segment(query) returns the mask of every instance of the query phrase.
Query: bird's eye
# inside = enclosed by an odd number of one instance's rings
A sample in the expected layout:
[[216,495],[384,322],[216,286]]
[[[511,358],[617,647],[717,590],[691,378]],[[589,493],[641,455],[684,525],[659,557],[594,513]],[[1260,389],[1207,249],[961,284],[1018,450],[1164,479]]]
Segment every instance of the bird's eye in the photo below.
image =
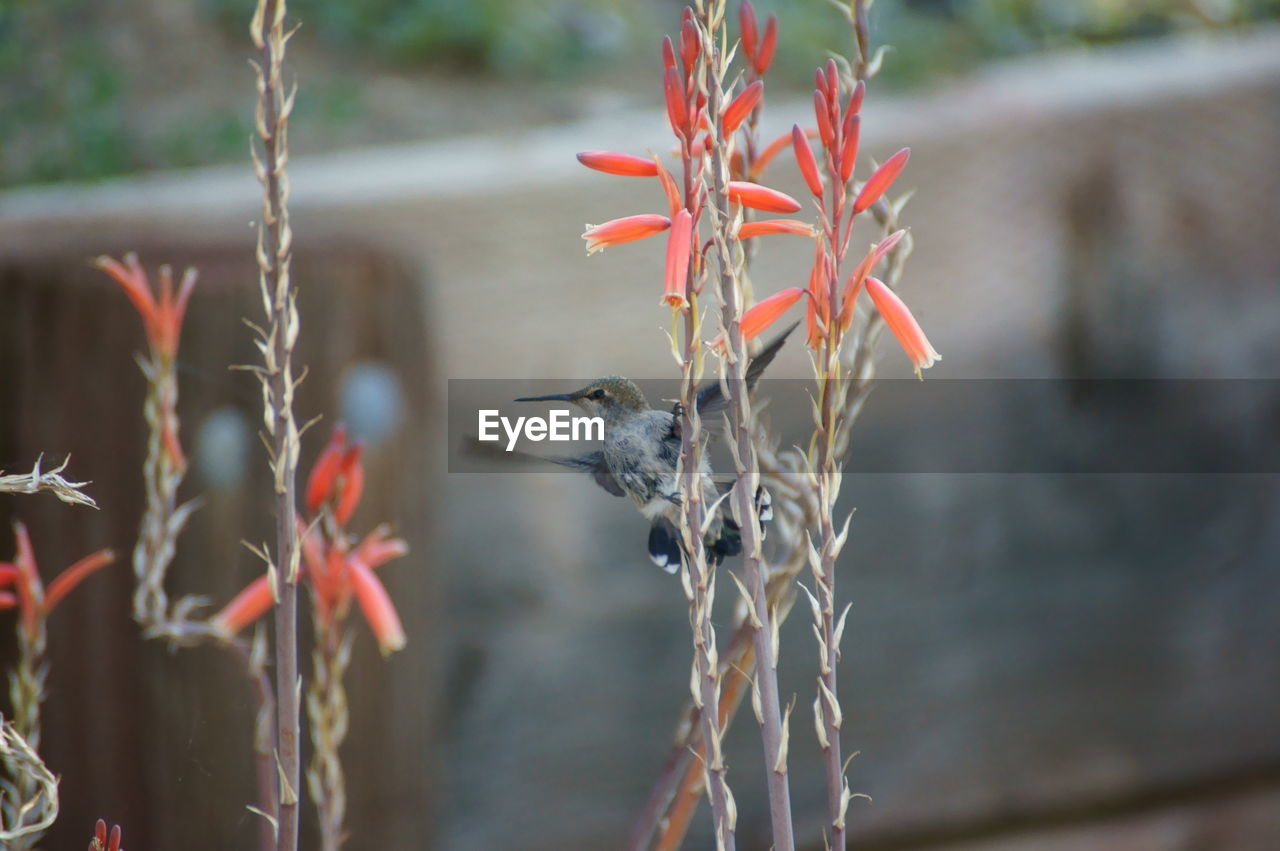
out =
[[595,390],[590,394],[590,398],[594,400],[600,400],[604,398],[606,394],[604,388],[600,388]]

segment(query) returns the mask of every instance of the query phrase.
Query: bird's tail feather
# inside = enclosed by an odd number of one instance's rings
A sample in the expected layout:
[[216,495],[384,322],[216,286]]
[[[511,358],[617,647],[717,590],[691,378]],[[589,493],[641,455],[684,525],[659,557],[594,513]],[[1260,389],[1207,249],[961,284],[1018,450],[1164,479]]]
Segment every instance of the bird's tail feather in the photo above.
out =
[[[665,571],[673,574],[678,571],[683,555],[683,548],[679,531],[668,518],[660,516],[653,521],[648,540],[648,550],[651,560]],[[721,522],[710,531],[705,542],[707,561],[717,566],[727,558],[741,554],[742,550],[741,530],[739,524],[731,517],[726,514],[721,516]],[[768,491],[761,486],[756,493],[756,507],[761,523],[762,538],[767,529],[766,522],[772,518],[771,500]]]

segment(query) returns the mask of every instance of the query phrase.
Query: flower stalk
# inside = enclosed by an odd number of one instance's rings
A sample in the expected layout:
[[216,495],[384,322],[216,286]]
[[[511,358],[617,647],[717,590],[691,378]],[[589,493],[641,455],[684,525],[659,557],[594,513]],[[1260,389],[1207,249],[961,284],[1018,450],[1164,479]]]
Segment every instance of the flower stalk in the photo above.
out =
[[[681,446],[677,472],[681,501],[680,529],[685,557],[681,566],[681,580],[689,603],[694,652],[690,689],[695,707],[717,707],[720,701],[720,681],[717,642],[712,617],[715,594],[715,566],[708,561],[703,532],[707,517],[703,473],[704,435],[697,405],[697,389],[702,377],[701,322],[697,298],[705,271],[698,252],[690,250],[687,262],[688,298],[680,312],[683,320],[683,346],[678,358],[681,370],[680,396]],[[703,104],[695,83],[696,63],[705,61],[691,10],[686,8],[682,22],[682,70],[669,63],[665,73],[668,111],[679,142],[684,206],[693,227],[700,217],[705,201],[705,187],[700,172],[700,159],[695,159],[694,129]],[[736,806],[726,778],[727,771],[722,748],[722,731],[717,711],[703,711],[700,720],[703,748],[700,756],[711,807],[717,850],[732,851],[735,847]],[[664,56],[671,55],[669,40],[664,40]]]
[[[397,612],[385,588],[372,571],[408,552],[405,541],[388,537],[385,525],[376,528],[353,547],[345,527],[363,492],[364,473],[359,443],[348,445],[345,429],[339,424],[309,474],[306,490],[306,508],[310,522],[296,517],[304,577],[309,587],[315,641],[312,658],[313,675],[307,687],[306,701],[313,755],[305,777],[319,820],[321,849],[336,851],[345,838],[346,791],[340,751],[350,724],[344,682],[355,634],[349,615],[355,602],[385,656],[405,646],[405,635]],[[268,572],[248,585],[210,620],[228,641],[274,608],[272,574]]]
[[[742,593],[749,612],[746,622],[752,626],[756,672],[752,702],[759,725],[764,750],[774,848],[778,851],[793,851],[794,843],[787,761],[788,745],[788,716],[781,711],[777,675],[777,620],[768,602],[757,496],[762,488],[753,435],[754,419],[746,381],[748,331],[758,332],[758,328],[749,328],[743,288],[739,272],[740,262],[734,251],[737,223],[730,209],[734,202],[749,204],[740,190],[735,193],[728,160],[728,137],[733,130],[722,111],[727,64],[716,45],[724,39],[723,2],[709,4],[703,33],[705,50],[704,79],[713,142],[710,152],[711,187],[708,210],[718,275],[718,290],[725,355],[723,362],[730,411],[729,438],[735,465],[736,480],[731,495],[733,514],[741,529],[745,586]],[[799,291],[777,300],[782,309],[799,298]],[[764,207],[790,213],[800,206],[794,201],[794,206]],[[763,315],[761,326],[776,319],[780,312]]]
[[23,849],[31,847],[56,820],[59,810],[58,781],[38,755],[36,748],[20,734],[13,723],[0,717],[0,758],[9,777],[0,781],[4,799],[0,812],[0,841],[5,849]]
[[[103,256],[94,264],[115,280],[133,303],[143,321],[149,346],[147,356],[137,358],[148,387],[143,412],[148,431],[143,471],[145,504],[132,557],[135,586],[131,610],[145,637],[163,640],[172,648],[214,643],[236,658],[249,681],[257,708],[253,745],[257,782],[257,810],[274,819],[276,807],[274,756],[276,735],[266,719],[274,712],[275,698],[261,648],[244,640],[227,638],[208,620],[195,614],[205,601],[191,594],[171,602],[166,591],[167,575],[173,561],[178,538],[200,500],[179,503],[178,493],[188,468],[181,441],[177,406],[180,398],[176,367],[185,308],[198,276],[195,269],[185,271],[177,299],[173,295],[173,271],[166,265],[159,269],[159,298],[154,297],[145,271],[134,253],[119,261]],[[258,840],[263,851],[274,847],[274,831],[265,819]]]
[[22,523],[14,522],[16,554],[12,563],[0,563],[0,590],[0,599],[0,609],[18,609],[17,625],[18,661],[9,674],[9,695],[14,721],[5,724],[6,737],[11,731],[15,739],[12,747],[4,747],[4,765],[7,777],[0,780],[0,827],[6,835],[5,848],[20,851],[33,847],[48,826],[43,824],[48,806],[57,809],[56,782],[52,798],[47,792],[41,771],[43,764],[36,765],[24,756],[28,750],[38,763],[38,750],[42,739],[41,710],[49,667],[46,657],[48,616],[66,595],[87,577],[113,561],[115,555],[109,550],[101,550],[84,558],[62,571],[46,588],[40,577],[28,531]]
[[297,638],[298,588],[300,553],[295,517],[297,464],[300,451],[299,431],[293,413],[295,385],[292,360],[299,329],[296,296],[290,273],[292,236],[288,211],[289,182],[285,169],[288,157],[287,126],[297,89],[286,91],[282,71],[288,34],[284,30],[286,0],[258,0],[249,30],[258,55],[256,62],[258,99],[254,119],[261,146],[253,148],[254,169],[263,188],[263,208],[258,230],[257,261],[266,322],[256,341],[264,362],[256,371],[264,389],[264,419],[276,507],[276,548],[268,567],[276,600],[274,643],[277,700],[276,753],[279,785],[276,842],[277,851],[297,851],[300,765],[299,672]]

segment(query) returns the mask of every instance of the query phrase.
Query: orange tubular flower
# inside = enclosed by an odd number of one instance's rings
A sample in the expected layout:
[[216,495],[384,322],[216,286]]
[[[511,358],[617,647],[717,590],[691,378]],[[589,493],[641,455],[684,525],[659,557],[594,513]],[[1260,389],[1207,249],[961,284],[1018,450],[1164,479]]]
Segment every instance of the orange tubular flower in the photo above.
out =
[[[765,170],[778,153],[792,143],[792,134],[788,132],[772,140],[761,152],[756,158],[752,165],[749,177],[758,178]],[[818,138],[819,134],[815,128],[805,128],[804,133],[807,139],[813,139]]]
[[652,177],[658,174],[656,164],[650,159],[617,152],[593,150],[581,152],[576,156],[579,162],[591,169],[614,175],[638,177]]
[[888,287],[875,277],[866,277],[866,289],[877,309],[913,364],[917,377],[922,379],[921,371],[930,367],[941,358],[929,342],[921,328],[903,301]]
[[686,295],[689,264],[692,248],[692,216],[685,208],[677,212],[669,233],[665,267],[665,286],[662,302],[673,308],[684,309],[688,304]]
[[44,604],[46,613],[50,611],[88,576],[114,561],[116,555],[110,550],[104,549],[83,558],[64,570],[49,583]]
[[[745,342],[753,339],[773,324],[800,298],[806,294],[806,289],[799,287],[789,287],[762,300],[747,310],[740,319],[740,326]],[[728,352],[723,332],[710,343],[711,348],[722,356]]]
[[857,215],[874,204],[893,183],[901,173],[906,164],[910,154],[910,148],[903,148],[897,152],[878,168],[864,184],[854,203],[853,214]]
[[264,574],[256,579],[247,586],[221,610],[211,618],[211,622],[218,631],[228,636],[236,634],[262,616],[274,606],[274,599],[268,575]]
[[764,235],[777,234],[792,234],[810,237],[814,237],[816,233],[812,225],[803,221],[786,219],[770,219],[743,223],[739,226],[737,235],[739,240],[743,240]]
[[38,632],[40,620],[47,617],[65,596],[91,574],[114,561],[114,552],[104,549],[83,558],[64,570],[50,583],[47,593],[40,578],[29,534],[24,524],[16,521],[13,525],[17,550],[13,563],[0,563],[0,589],[14,587],[17,593],[3,592],[0,601],[0,609],[19,607],[23,631],[33,638]]
[[352,551],[351,558],[357,560],[371,568],[375,569],[390,561],[408,554],[408,545],[401,539],[387,537],[389,528],[384,524],[376,528],[365,537]]
[[823,194],[822,183],[817,164],[808,141],[799,125],[793,125],[791,138],[797,164],[806,183],[812,194],[817,198],[821,198]]
[[829,291],[823,248],[821,242],[815,242],[815,251],[809,279],[808,291],[810,296],[806,313],[807,343],[814,350],[818,349],[826,331],[829,309]]
[[768,212],[793,213],[801,210],[801,205],[798,201],[783,193],[756,183],[741,181],[731,181],[728,185],[728,195],[730,200],[748,207]]
[[906,235],[906,229],[899,229],[874,245],[847,279],[841,297],[841,308],[839,321],[842,331],[847,331],[851,325],[857,295],[865,279],[878,262]]
[[353,590],[358,604],[378,643],[380,651],[385,656],[404,647],[406,643],[406,637],[397,612],[385,588],[368,566],[355,559],[349,559],[347,578]]
[[802,287],[788,287],[760,301],[745,312],[739,322],[745,340],[751,340],[769,327],[788,309],[807,293]]
[[653,161],[659,181],[668,202],[670,215],[673,219],[683,206],[679,189],[674,179],[659,159],[655,156]]
[[590,255],[607,247],[647,238],[668,229],[671,225],[671,220],[664,216],[653,214],[640,214],[617,219],[593,226],[589,226],[582,236],[587,243],[587,253]]
[[[348,552],[345,542],[325,544],[318,529],[310,529],[298,518],[304,566],[304,575],[311,584],[317,617],[328,623],[343,615],[353,595],[367,619],[384,654],[403,648],[405,641],[404,632],[387,592],[370,571],[407,553],[409,549],[403,540],[387,537],[387,527],[379,526]],[[273,608],[274,602],[267,574],[252,582],[211,619],[221,633],[228,636],[237,634]]]
[[160,273],[159,301],[153,296],[147,277],[135,254],[129,252],[122,263],[106,256],[97,257],[95,265],[113,278],[123,289],[142,319],[148,342],[154,352],[167,359],[175,357],[186,308],[197,277],[196,269],[186,269],[175,298],[172,271],[168,266],[161,266]]
[[723,116],[723,133],[727,137],[735,131],[761,100],[763,89],[763,81],[757,80],[747,87],[725,108]]

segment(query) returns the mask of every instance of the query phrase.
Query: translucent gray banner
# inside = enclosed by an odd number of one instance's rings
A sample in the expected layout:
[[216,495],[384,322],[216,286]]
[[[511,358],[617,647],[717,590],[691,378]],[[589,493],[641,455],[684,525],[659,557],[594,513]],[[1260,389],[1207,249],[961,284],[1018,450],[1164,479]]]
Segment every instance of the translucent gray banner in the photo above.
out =
[[[847,473],[1257,474],[1280,472],[1280,380],[1239,379],[1187,380],[882,380],[873,381],[869,398],[854,427]],[[448,470],[453,473],[575,472],[528,456],[572,456],[600,449],[600,440],[584,439],[584,424],[579,424],[578,440],[552,440],[558,424],[572,439],[572,417],[585,414],[568,401],[515,402],[517,398],[568,394],[590,384],[590,379],[502,380],[449,380],[448,393]],[[812,432],[813,381],[765,378],[755,389],[754,398],[769,401],[764,413],[782,444],[807,446]],[[637,380],[650,406],[669,410],[679,391],[678,380]],[[717,471],[730,470],[726,458],[714,456]],[[543,431],[534,420],[547,420]]]

